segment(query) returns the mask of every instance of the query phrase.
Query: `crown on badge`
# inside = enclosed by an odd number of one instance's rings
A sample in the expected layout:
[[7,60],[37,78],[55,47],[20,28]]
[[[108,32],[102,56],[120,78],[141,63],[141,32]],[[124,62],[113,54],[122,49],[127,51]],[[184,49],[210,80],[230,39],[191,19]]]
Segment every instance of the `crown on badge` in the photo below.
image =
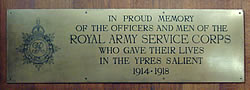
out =
[[35,36],[43,35],[45,31],[44,29],[40,24],[40,19],[37,19],[36,21],[36,25],[37,26],[33,27],[32,32],[32,34],[37,35]]

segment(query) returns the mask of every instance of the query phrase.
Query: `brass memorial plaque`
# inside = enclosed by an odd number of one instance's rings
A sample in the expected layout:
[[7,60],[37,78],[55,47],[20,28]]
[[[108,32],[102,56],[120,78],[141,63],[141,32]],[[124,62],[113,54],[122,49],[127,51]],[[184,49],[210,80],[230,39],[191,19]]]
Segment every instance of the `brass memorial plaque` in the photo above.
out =
[[194,9],[156,9],[10,9],[7,13],[7,83],[51,83],[62,82],[66,83],[85,82],[244,82],[244,14],[242,10],[216,10],[204,9],[200,10]]

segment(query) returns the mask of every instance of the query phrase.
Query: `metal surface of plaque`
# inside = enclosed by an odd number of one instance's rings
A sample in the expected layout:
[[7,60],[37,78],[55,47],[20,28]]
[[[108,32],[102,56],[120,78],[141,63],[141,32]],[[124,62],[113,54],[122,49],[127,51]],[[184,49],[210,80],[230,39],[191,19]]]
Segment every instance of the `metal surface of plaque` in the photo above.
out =
[[165,9],[10,9],[7,13],[7,83],[47,83],[66,82],[64,83],[77,82],[244,82],[244,15],[242,10],[215,10],[179,9],[167,10]]

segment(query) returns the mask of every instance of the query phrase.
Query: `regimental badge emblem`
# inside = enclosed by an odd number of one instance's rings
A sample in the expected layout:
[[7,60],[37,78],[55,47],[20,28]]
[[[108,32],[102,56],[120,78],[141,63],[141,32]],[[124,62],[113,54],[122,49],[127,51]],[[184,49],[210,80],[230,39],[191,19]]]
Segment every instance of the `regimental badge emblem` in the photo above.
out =
[[45,64],[54,64],[53,54],[57,51],[58,51],[59,48],[53,44],[54,37],[54,33],[52,34],[45,34],[45,29],[40,24],[40,19],[37,19],[36,24],[33,28],[31,33],[22,33],[23,35],[23,44],[16,48],[18,52],[22,53],[23,57],[23,64],[33,64],[37,69],[39,71],[42,65]]

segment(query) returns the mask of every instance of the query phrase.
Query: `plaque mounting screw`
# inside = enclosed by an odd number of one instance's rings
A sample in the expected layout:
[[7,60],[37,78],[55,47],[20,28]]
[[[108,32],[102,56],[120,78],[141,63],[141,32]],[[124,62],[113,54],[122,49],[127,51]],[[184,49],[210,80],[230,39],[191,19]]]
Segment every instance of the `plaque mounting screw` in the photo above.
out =
[[165,14],[164,10],[163,13],[164,14]]
[[85,77],[85,80],[87,80],[87,77]]
[[241,14],[241,12],[238,13]]
[[9,13],[12,14],[12,12]]
[[85,14],[87,14],[87,11],[85,11]]

